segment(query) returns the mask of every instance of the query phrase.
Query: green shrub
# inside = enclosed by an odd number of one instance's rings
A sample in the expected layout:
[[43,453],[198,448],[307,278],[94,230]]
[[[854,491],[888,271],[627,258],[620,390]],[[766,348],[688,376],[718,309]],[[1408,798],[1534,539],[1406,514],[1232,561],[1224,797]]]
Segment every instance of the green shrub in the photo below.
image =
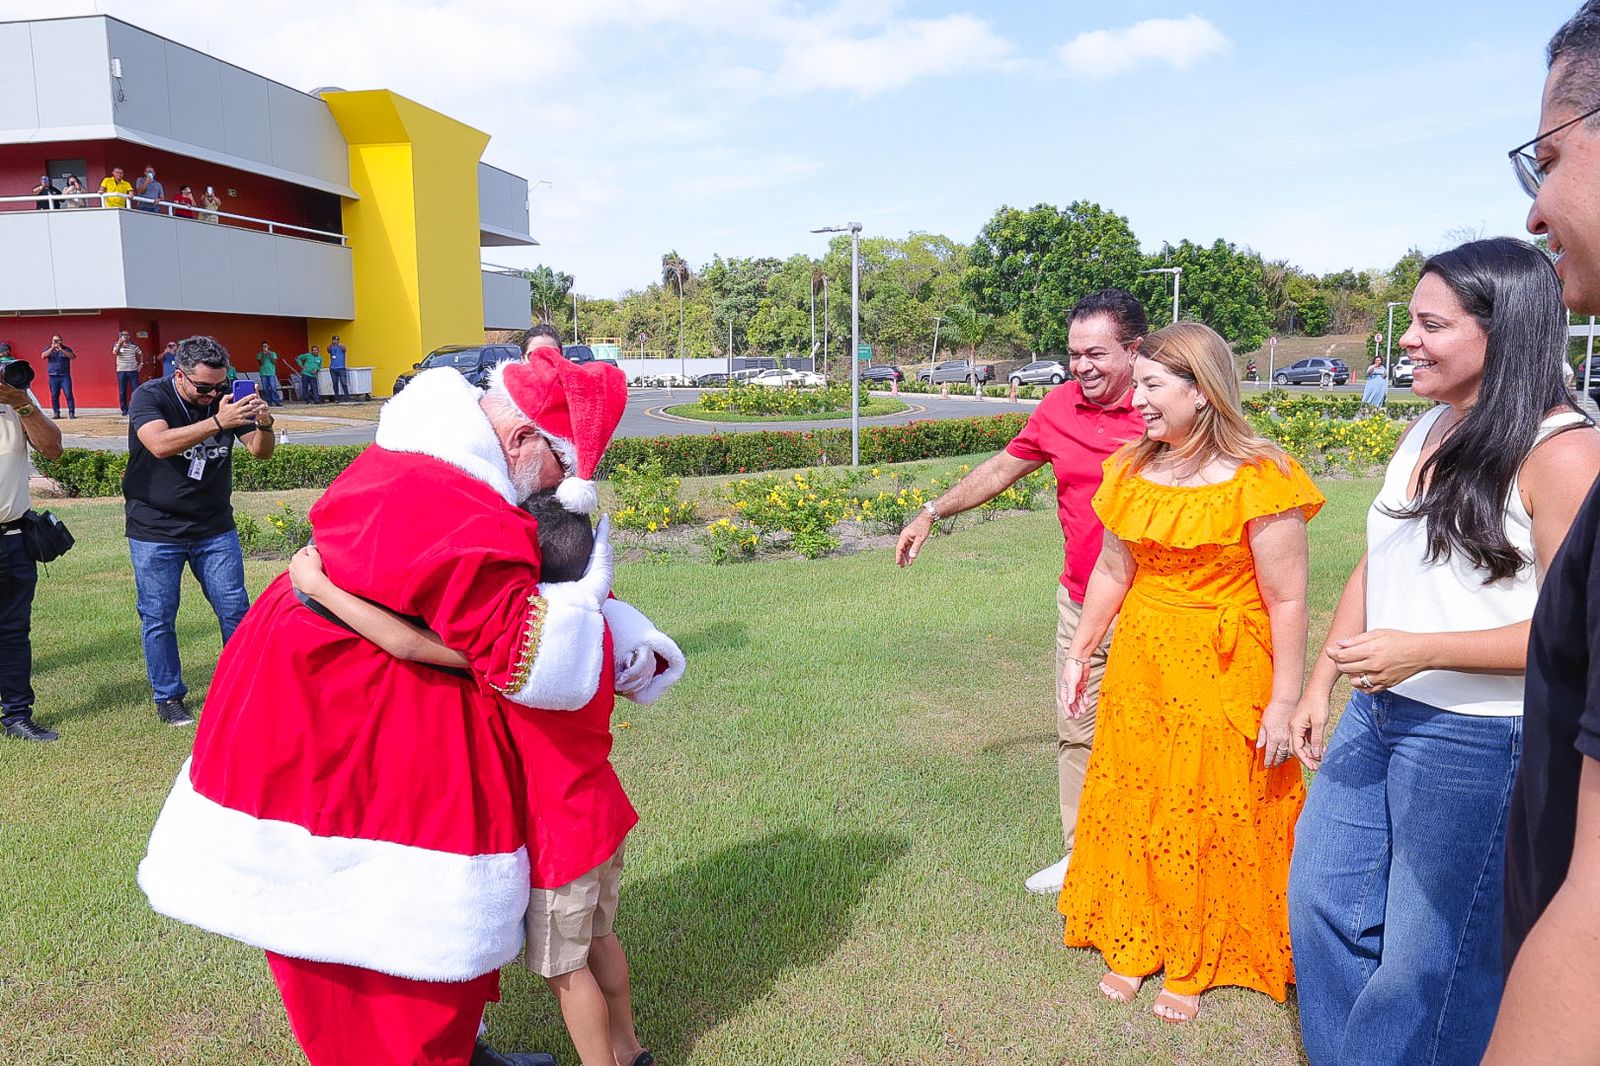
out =
[[280,502],[277,511],[266,516],[262,522],[247,514],[236,514],[236,525],[243,552],[246,556],[286,559],[311,542],[313,532],[309,519],[286,503]]
[[695,518],[694,503],[678,499],[682,478],[665,474],[660,458],[652,458],[637,466],[619,465],[612,471],[610,482],[618,497],[618,506],[612,513],[613,522],[618,528],[651,533]]
[[[1272,414],[1285,418],[1304,413],[1338,419],[1360,419],[1366,412],[1359,395],[1310,394],[1292,395],[1283,390],[1275,388],[1262,392],[1254,392],[1243,397],[1242,408],[1247,415]],[[1421,399],[1387,401],[1383,412],[1390,417],[1408,420],[1419,416],[1434,406],[1434,401]]]
[[851,395],[848,385],[833,384],[824,388],[771,387],[755,385],[738,385],[724,389],[703,391],[699,404],[705,411],[728,412],[749,416],[767,416],[771,415],[800,416],[837,411],[849,411]]

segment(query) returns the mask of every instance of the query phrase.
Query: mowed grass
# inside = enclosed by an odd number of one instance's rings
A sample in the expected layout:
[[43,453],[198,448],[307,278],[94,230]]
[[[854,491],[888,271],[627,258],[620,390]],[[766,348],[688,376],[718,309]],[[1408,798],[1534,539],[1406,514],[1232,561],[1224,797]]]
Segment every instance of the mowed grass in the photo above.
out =
[[[640,1031],[664,1063],[1165,1063],[1292,1064],[1300,1061],[1294,1006],[1235,989],[1210,994],[1198,1024],[1172,1028],[1149,1015],[1154,986],[1129,1008],[1097,996],[1098,954],[1063,948],[1053,901],[1023,893],[1021,878],[1059,856],[1050,665],[1061,532],[1050,510],[970,526],[930,546],[912,570],[898,571],[884,550],[820,562],[785,561],[716,567],[679,561],[625,566],[617,590],[680,640],[692,667],[683,682],[656,707],[618,706],[617,763],[643,818],[631,839],[618,929],[631,956]],[[34,627],[39,718],[64,732],[53,746],[0,742],[0,1062],[203,1064],[300,1062],[260,952],[153,915],[133,881],[150,827],[193,734],[157,725],[144,678],[118,502],[70,501],[58,505],[80,543],[42,579]],[[1314,649],[1362,542],[1362,516],[1376,482],[1328,482],[1329,507],[1311,526]],[[522,969],[507,967],[503,1002],[490,1010],[491,1039],[508,1049],[545,1048],[575,1062],[549,993]],[[214,619],[190,580],[179,628],[190,688],[202,694],[218,647]],[[303,509],[314,492],[241,497],[240,508],[262,514],[284,499]],[[283,564],[250,562],[249,584],[258,591]]]

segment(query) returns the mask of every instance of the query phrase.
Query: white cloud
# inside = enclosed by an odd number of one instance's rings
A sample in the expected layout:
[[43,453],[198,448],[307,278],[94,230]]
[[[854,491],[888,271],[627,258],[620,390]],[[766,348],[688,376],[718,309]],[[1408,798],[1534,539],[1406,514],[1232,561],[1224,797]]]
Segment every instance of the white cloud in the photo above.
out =
[[1209,57],[1223,53],[1231,47],[1230,41],[1208,20],[1196,13],[1180,19],[1149,19],[1125,28],[1085,32],[1060,47],[1058,55],[1069,73],[1084,80],[1104,80],[1145,66],[1160,65],[1182,71]]
[[988,22],[966,15],[952,15],[937,19],[892,19],[868,36],[804,34],[786,46],[783,61],[772,78],[773,91],[789,94],[815,90],[847,90],[866,95],[902,88],[923,77],[946,76],[1003,66],[1012,60],[1013,44],[995,34]]

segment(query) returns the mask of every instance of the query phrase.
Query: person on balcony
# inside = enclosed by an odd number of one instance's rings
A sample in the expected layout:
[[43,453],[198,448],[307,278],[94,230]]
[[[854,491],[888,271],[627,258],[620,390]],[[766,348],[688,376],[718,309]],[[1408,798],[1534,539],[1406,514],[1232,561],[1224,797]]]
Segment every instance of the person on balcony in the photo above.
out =
[[151,212],[163,211],[158,201],[164,200],[166,195],[163,184],[157,179],[153,166],[148,166],[135,184],[134,191],[138,198],[134,205],[136,209]]
[[62,193],[65,198],[61,203],[62,207],[69,209],[80,209],[88,206],[87,191],[76,175],[65,175]]
[[193,195],[191,185],[184,184],[175,198],[171,210],[172,216],[192,219],[195,217],[197,204]]
[[133,192],[133,186],[126,181],[123,167],[113,167],[111,174],[103,179],[98,188],[102,194],[101,205],[108,208],[123,208],[127,206],[126,195]]
[[61,206],[59,201],[52,199],[60,193],[48,175],[41,175],[39,183],[30,192],[42,198],[36,201],[36,210],[49,210]]
[[217,213],[222,208],[222,203],[212,186],[207,186],[200,202],[201,211],[198,216],[199,220],[206,223],[218,224],[220,220]]

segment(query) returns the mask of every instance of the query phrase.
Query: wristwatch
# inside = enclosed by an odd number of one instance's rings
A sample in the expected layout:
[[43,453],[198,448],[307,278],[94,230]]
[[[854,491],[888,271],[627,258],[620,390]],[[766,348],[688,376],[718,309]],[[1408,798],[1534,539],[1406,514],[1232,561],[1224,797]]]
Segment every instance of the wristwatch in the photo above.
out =
[[31,403],[26,403],[14,409],[19,418],[26,418],[36,413],[38,408]]
[[922,504],[922,510],[928,514],[932,521],[938,522],[942,517],[935,507],[933,501],[927,501]]

